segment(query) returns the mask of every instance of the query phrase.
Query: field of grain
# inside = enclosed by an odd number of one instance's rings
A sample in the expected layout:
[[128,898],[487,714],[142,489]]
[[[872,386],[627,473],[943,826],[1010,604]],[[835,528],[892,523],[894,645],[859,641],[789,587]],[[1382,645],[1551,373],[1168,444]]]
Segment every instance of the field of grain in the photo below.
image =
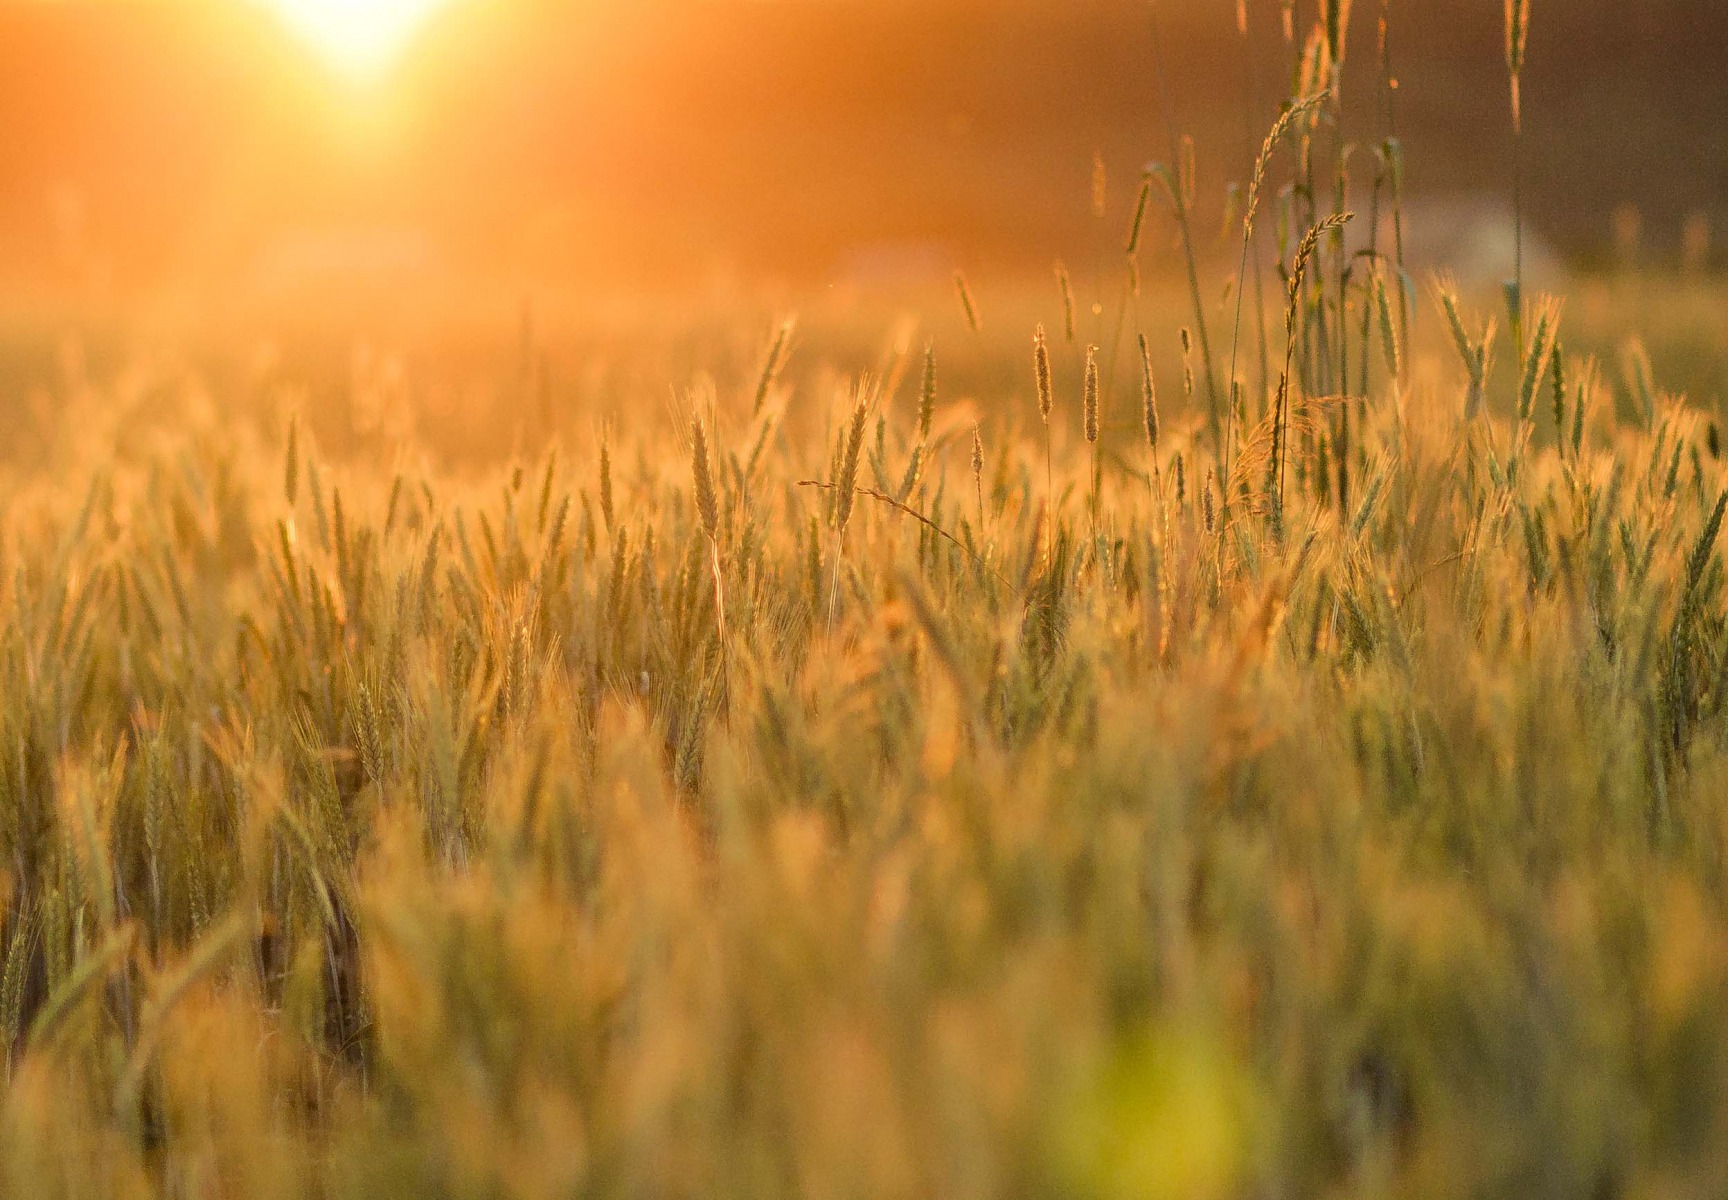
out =
[[[674,306],[617,317],[532,314],[481,353],[447,330],[432,357],[234,333],[170,349],[139,326],[58,333],[14,319],[0,361],[0,936],[0,1195],[24,1197],[806,1197],[827,1198],[1714,1197],[1728,1190],[1728,483],[1714,401],[1666,389],[1724,379],[1723,295],[1706,274],[1580,280],[1572,297],[1406,268],[1402,164],[1386,68],[1362,78],[1374,142],[1343,154],[1342,59],[1374,54],[1373,6],[1331,2],[1290,40],[1291,97],[1237,176],[1220,257],[1179,128],[1145,178],[1098,180],[1099,249],[1018,290],[968,281],[910,296]],[[1506,0],[1507,127],[1518,113],[1528,4]],[[1174,273],[1141,276],[1155,226]]]

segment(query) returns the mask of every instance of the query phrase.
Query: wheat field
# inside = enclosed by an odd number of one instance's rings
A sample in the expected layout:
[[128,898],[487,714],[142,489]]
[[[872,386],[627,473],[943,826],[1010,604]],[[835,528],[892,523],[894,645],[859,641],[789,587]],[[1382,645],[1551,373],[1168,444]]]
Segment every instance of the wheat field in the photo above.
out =
[[[1200,253],[1191,143],[1116,191],[1107,263],[1009,298],[960,277],[920,326],[861,316],[845,329],[733,316],[717,338],[743,350],[660,389],[646,382],[677,329],[656,329],[600,410],[569,411],[505,378],[484,412],[417,423],[388,379],[360,379],[348,404],[382,415],[362,431],[299,395],[209,380],[145,353],[108,374],[69,368],[0,476],[0,664],[0,1193],[22,1197],[1601,1197],[1713,1197],[1728,1189],[1728,584],[1720,546],[1728,483],[1715,421],[1662,386],[1639,343],[1577,351],[1563,298],[1420,277],[1401,262],[1401,148],[1384,129],[1370,170],[1345,171],[1336,97],[1350,5],[1330,3],[1293,43],[1291,99],[1242,177],[1222,266]],[[1172,222],[1182,268],[1164,293],[1139,278],[1151,214]],[[1507,0],[1512,122],[1529,12]]]

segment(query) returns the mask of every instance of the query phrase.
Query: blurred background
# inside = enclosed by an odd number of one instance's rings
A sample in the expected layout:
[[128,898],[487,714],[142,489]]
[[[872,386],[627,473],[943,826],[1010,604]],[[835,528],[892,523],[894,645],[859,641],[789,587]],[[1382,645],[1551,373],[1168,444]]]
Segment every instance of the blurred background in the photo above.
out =
[[[1118,288],[1122,241],[1142,169],[1171,154],[1146,0],[0,0],[0,442],[45,425],[66,394],[173,347],[162,372],[193,372],[226,402],[292,385],[342,429],[361,425],[353,399],[395,379],[420,409],[470,413],[449,441],[463,449],[492,434],[500,405],[592,415],[685,385],[696,370],[749,377],[773,321],[794,309],[834,364],[860,370],[909,337],[908,309],[945,344],[955,386],[1013,390],[1030,322],[1061,320],[1050,266],[1067,261],[1084,304]],[[1567,286],[1575,341],[1608,354],[1631,329],[1646,330],[1664,384],[1712,406],[1728,391],[1724,290],[1710,280],[1728,261],[1728,19],[1719,0],[1537,0],[1525,85],[1529,257],[1537,284]],[[1397,131],[1406,148],[1410,257],[1415,268],[1447,264],[1489,304],[1513,259],[1502,0],[1390,0]],[[1234,0],[1163,0],[1170,125],[1196,138],[1207,292],[1234,270],[1223,237],[1225,187],[1242,179],[1292,77],[1280,0],[1246,0],[1246,55]],[[1345,78],[1346,136],[1371,146],[1387,132],[1376,102],[1378,0],[1355,0]],[[1186,307],[1172,223],[1157,205],[1140,256],[1150,295],[1139,316],[1167,356]],[[952,272],[964,270],[986,314],[986,337],[959,359]],[[1316,0],[1294,0],[1298,36],[1314,22]],[[1107,180],[1102,218],[1092,203],[1098,163]]]
[[[719,276],[817,283],[1041,270],[1085,244],[1094,155],[1111,169],[1113,203],[1125,210],[1142,164],[1167,155],[1144,0],[369,0],[349,9],[333,0],[0,0],[0,290],[8,301],[121,302],[140,293],[212,290],[266,302],[320,281],[510,291],[533,285],[680,287]],[[1538,0],[1527,81],[1530,210],[1543,251],[1567,267],[1600,270],[1630,252],[1656,267],[1720,265],[1707,231],[1728,225],[1728,19],[1719,0]],[[1393,0],[1393,52],[1412,203],[1429,211],[1435,254],[1492,259],[1498,251],[1508,146],[1500,0]],[[1234,0],[1166,0],[1164,19],[1175,124],[1197,138],[1202,174],[1215,190],[1241,175],[1291,73],[1276,0],[1248,2],[1255,78],[1243,72]],[[1357,0],[1347,83],[1362,141],[1374,141],[1375,0]]]

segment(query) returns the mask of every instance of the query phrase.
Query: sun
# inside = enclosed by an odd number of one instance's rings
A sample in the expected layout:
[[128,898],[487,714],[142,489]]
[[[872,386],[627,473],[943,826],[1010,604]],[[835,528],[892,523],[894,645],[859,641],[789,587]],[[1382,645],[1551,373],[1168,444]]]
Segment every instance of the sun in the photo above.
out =
[[428,18],[450,0],[263,0],[297,34],[307,42],[341,73],[359,79],[375,77],[387,69]]

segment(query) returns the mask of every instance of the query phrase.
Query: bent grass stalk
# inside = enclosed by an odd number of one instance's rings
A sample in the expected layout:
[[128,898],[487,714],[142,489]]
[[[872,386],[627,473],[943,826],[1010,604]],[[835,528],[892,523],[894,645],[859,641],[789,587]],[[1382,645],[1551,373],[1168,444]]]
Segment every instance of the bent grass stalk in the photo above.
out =
[[1510,88],[1510,104],[1513,138],[1512,190],[1513,194],[1515,258],[1510,310],[1517,353],[1521,361],[1524,353],[1523,286],[1524,282],[1523,209],[1523,137],[1521,81],[1526,56],[1530,11],[1530,0],[1505,0],[1505,46]]
[[1296,346],[1296,334],[1303,279],[1322,238],[1352,219],[1354,214],[1341,212],[1326,218],[1311,228],[1299,245],[1291,272],[1286,313],[1286,343],[1285,364],[1280,376],[1274,428],[1272,460],[1277,476],[1275,512],[1282,514],[1285,495],[1285,462],[1288,456],[1287,446],[1291,382]]
[[1223,458],[1222,404],[1214,373],[1205,309],[1191,227],[1190,204],[1195,192],[1193,143],[1191,139],[1177,139],[1158,18],[1159,0],[1149,0],[1148,10],[1156,80],[1171,159],[1176,165],[1174,179],[1165,168],[1159,174],[1171,201],[1181,241],[1208,399],[1215,450]]
[[[1325,102],[1328,93],[1323,92],[1300,100],[1286,108],[1277,119],[1263,142],[1255,161],[1242,222],[1242,236],[1238,275],[1237,293],[1232,335],[1229,378],[1234,382],[1238,369],[1244,287],[1241,281],[1246,272],[1261,195],[1272,158],[1278,146],[1297,123]],[[1235,421],[1231,420],[1223,462],[1224,477],[1229,479]]]

